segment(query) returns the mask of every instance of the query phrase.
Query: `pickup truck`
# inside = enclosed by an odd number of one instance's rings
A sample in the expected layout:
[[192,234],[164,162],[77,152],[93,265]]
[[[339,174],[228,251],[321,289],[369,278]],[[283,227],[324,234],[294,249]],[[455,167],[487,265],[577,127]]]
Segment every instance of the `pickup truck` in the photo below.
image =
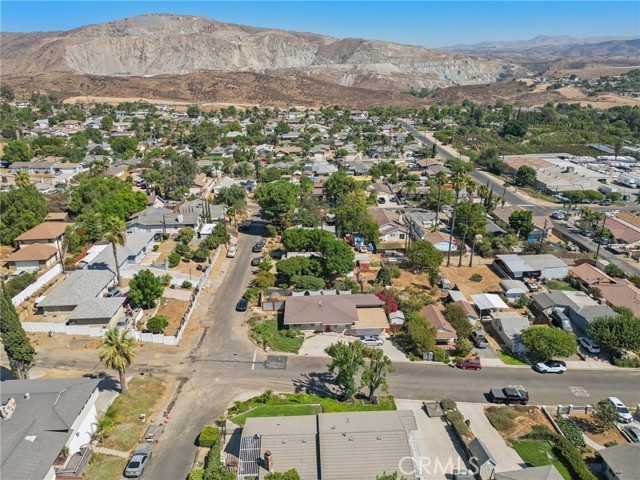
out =
[[525,405],[529,401],[529,397],[528,392],[511,387],[507,387],[500,389],[491,389],[489,395],[490,399],[493,403],[502,404],[518,404]]

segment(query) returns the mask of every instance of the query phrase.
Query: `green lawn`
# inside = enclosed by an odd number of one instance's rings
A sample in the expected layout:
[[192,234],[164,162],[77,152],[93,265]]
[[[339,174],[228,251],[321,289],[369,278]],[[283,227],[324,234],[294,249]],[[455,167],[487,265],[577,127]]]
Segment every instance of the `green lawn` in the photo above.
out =
[[229,410],[230,419],[235,423],[242,425],[250,417],[307,415],[325,412],[340,412],[386,410],[396,410],[396,405],[393,396],[379,397],[379,405],[369,405],[359,399],[352,403],[339,402],[336,398],[305,394],[271,394],[253,398],[244,402],[237,402]]
[[83,480],[112,480],[120,478],[121,475],[126,465],[127,459],[119,457],[97,453],[94,453],[91,458],[90,462],[83,475]]
[[258,324],[253,327],[251,333],[252,337],[259,342],[270,346],[272,350],[276,351],[294,353],[298,352],[304,340],[304,336],[298,332],[294,330],[278,329],[278,323],[276,319],[269,319]]
[[[565,480],[572,480],[571,475],[566,467],[558,460],[553,457],[551,444],[546,441],[539,441],[528,440],[524,441],[513,441],[512,446],[525,463],[533,467],[553,464],[561,474]],[[551,456],[553,460],[549,460]]]
[[566,282],[559,280],[549,280],[546,285],[549,290],[555,290],[574,291],[576,290],[573,286]]
[[528,363],[520,356],[516,354],[504,351],[499,351],[498,354],[500,358],[505,364],[510,365],[528,365]]
[[149,420],[159,407],[157,404],[163,396],[166,387],[163,378],[156,376],[146,376],[132,378],[129,383],[129,394],[118,396],[108,410],[115,411],[115,424],[105,435],[99,445],[104,447],[127,452],[137,445],[147,426],[140,421],[139,414],[144,412]]

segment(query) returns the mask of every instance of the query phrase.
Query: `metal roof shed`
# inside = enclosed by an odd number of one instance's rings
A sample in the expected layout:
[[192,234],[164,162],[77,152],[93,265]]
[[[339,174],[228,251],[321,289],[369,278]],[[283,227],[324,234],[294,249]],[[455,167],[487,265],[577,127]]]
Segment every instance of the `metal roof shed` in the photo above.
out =
[[471,296],[474,303],[479,312],[482,313],[482,311],[487,310],[504,309],[508,307],[500,297],[499,295],[495,294],[477,294]]

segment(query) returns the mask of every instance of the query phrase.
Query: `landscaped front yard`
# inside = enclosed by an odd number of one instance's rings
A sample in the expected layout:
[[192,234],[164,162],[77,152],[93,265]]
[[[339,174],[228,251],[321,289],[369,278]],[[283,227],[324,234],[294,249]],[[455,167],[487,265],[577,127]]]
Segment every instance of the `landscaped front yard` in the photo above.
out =
[[505,351],[501,350],[497,352],[497,353],[502,362],[508,365],[529,365],[520,355]]
[[565,480],[572,480],[571,474],[564,465],[564,464],[554,457],[551,444],[547,441],[535,440],[512,441],[512,447],[518,454],[528,465],[533,467],[553,464],[561,474]]
[[281,329],[278,328],[278,321],[275,317],[255,324],[251,329],[250,334],[254,341],[264,346],[269,346],[271,350],[276,351],[292,353],[298,353],[304,341],[304,336],[299,332],[295,330]]
[[120,478],[126,465],[127,459],[125,458],[97,453],[94,453],[91,458],[90,462],[83,475],[83,480],[112,480]]
[[[158,409],[166,391],[165,381],[161,377],[155,376],[133,377],[129,382],[129,391],[127,395],[119,395],[107,411],[106,417],[112,416],[114,422],[104,435],[99,446],[124,452],[128,452],[136,446],[148,425],[149,425]],[[146,414],[146,423],[141,423],[139,416],[142,413]]]
[[357,398],[353,403],[340,402],[334,398],[307,394],[275,394],[267,391],[263,394],[244,402],[237,402],[229,410],[229,419],[233,422],[242,426],[248,417],[285,416],[308,415],[320,413],[362,411],[395,410],[396,406],[392,396],[379,397],[379,405],[370,405]]

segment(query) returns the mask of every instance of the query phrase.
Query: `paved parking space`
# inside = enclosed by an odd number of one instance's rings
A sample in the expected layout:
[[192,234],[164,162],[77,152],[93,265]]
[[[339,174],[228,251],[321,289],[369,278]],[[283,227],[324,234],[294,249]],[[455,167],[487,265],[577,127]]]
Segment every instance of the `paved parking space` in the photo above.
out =
[[502,472],[522,469],[525,464],[516,451],[509,447],[497,431],[493,427],[485,415],[484,410],[486,404],[478,403],[458,403],[458,409],[467,420],[470,420],[470,427],[476,437],[480,439],[485,445],[496,461],[497,465],[495,471]]
[[414,412],[418,429],[413,434],[420,457],[425,480],[444,479],[446,474],[451,474],[454,469],[458,470],[467,468],[464,461],[465,456],[459,443],[446,423],[442,418],[429,418],[422,407],[422,402],[418,400],[408,400],[396,399],[397,410],[410,410]]
[[[356,340],[357,337],[331,332],[325,333],[310,334],[305,340],[299,352],[299,355],[308,356],[326,356],[325,349],[330,345],[338,341],[342,341],[351,342]],[[382,348],[386,355],[394,362],[409,362],[408,358],[386,338]]]

